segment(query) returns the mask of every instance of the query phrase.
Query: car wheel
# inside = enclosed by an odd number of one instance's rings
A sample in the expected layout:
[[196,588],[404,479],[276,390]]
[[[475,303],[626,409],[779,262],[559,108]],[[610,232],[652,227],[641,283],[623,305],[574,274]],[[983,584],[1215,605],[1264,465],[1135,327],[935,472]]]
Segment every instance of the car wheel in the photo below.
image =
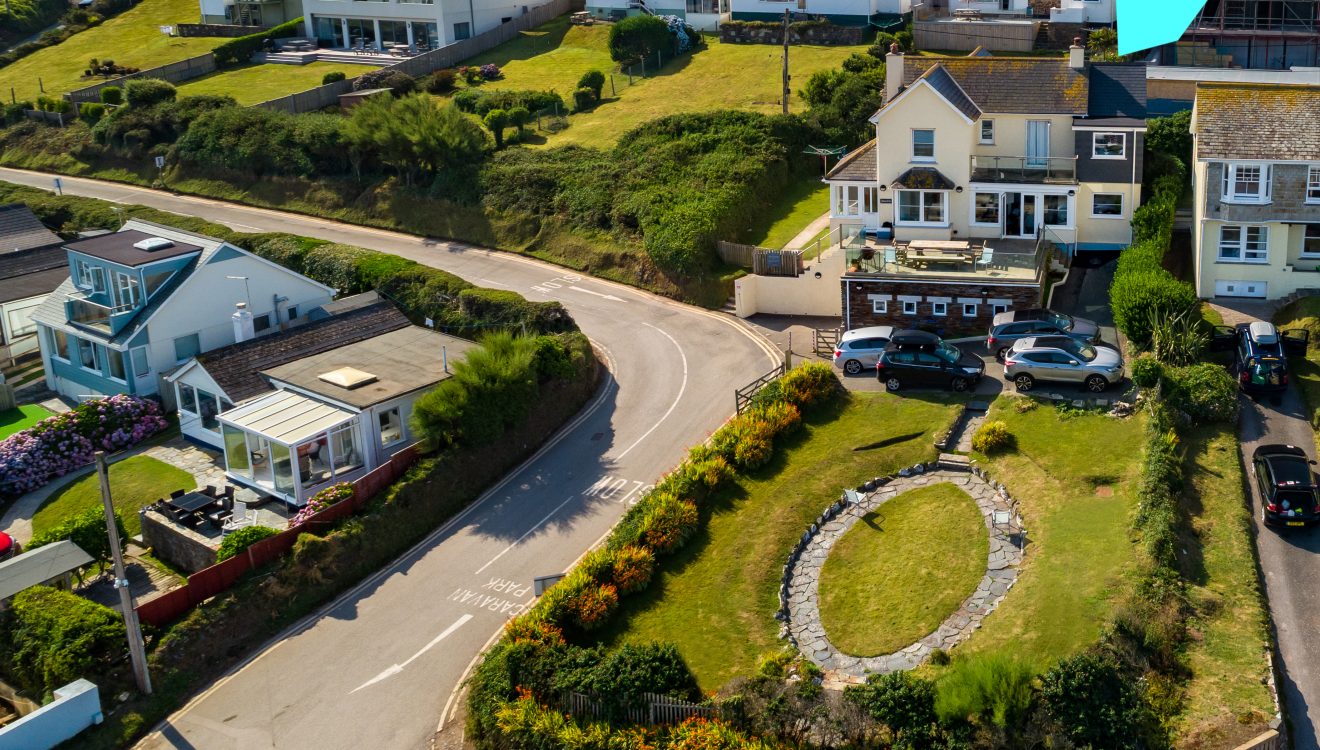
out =
[[1015,376],[1013,380],[1016,389],[1020,392],[1026,392],[1031,390],[1034,386],[1034,379],[1031,375],[1024,373]]
[[963,392],[967,390],[969,385],[967,379],[960,377],[954,377],[951,382],[951,389],[955,392]]
[[885,379],[885,386],[887,391],[892,392],[898,392],[901,388],[901,381],[895,376],[891,375]]
[[1091,392],[1096,393],[1100,393],[1104,391],[1108,388],[1109,384],[1105,378],[1099,375],[1093,375],[1086,378],[1085,383],[1086,388]]
[[844,366],[844,370],[847,374],[854,375],[860,374],[863,369],[861,363],[855,360],[847,360]]
[[1005,361],[1008,350],[1008,347],[1001,347],[996,351],[995,356],[996,360],[1002,363]]

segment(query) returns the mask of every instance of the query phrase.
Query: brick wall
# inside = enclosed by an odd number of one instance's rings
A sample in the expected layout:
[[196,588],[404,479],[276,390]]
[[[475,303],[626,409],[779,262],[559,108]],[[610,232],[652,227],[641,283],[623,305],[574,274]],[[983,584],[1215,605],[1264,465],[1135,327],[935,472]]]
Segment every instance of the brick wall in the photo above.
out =
[[1206,191],[1207,199],[1206,218],[1234,222],[1260,222],[1285,219],[1314,219],[1320,215],[1320,207],[1305,204],[1308,166],[1300,164],[1274,164],[1271,189],[1272,199],[1268,205],[1222,204],[1224,166],[1218,163],[1208,164]]
[[[878,325],[890,325],[900,328],[920,328],[933,330],[943,336],[985,335],[993,318],[992,301],[1006,301],[1010,309],[1035,307],[1042,304],[1042,288],[1038,285],[1002,285],[980,283],[958,284],[924,284],[880,278],[875,279],[844,277],[842,287],[845,324],[850,328]],[[902,300],[919,297],[916,315],[903,315]],[[933,302],[947,300],[947,315],[937,318],[933,313]],[[976,316],[964,317],[963,300],[977,304]],[[876,296],[887,302],[887,312],[877,313],[873,307]]]

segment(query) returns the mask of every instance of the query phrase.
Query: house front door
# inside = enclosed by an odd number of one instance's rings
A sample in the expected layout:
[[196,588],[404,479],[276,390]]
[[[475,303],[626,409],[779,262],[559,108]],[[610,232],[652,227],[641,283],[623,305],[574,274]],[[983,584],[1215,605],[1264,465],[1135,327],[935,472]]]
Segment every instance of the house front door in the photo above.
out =
[[1029,120],[1027,124],[1026,145],[1026,159],[1028,167],[1044,168],[1048,163],[1050,136],[1050,122],[1046,120]]
[[1037,195],[1017,192],[1010,192],[1005,194],[1004,203],[1004,225],[1003,232],[1006,237],[1023,238],[1034,238],[1036,233],[1038,204],[1039,199]]

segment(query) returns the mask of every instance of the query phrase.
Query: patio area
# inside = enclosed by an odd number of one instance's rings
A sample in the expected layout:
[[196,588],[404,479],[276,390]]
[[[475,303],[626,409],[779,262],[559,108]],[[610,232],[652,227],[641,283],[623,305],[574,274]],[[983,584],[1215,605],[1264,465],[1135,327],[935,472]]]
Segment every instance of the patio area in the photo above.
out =
[[1014,281],[1036,281],[1041,278],[1049,255],[1047,246],[1038,248],[1036,241],[1011,239],[964,241],[928,241],[914,240],[910,242],[876,239],[868,235],[859,235],[844,242],[847,274],[956,280]]

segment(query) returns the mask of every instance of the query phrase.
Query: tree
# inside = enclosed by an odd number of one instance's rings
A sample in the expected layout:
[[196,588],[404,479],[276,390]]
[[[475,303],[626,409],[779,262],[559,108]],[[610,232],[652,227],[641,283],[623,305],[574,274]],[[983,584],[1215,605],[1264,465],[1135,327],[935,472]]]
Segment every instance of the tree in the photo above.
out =
[[520,136],[524,133],[525,126],[531,121],[531,114],[526,107],[519,106],[511,108],[507,112],[508,120],[510,125],[517,128]]
[[382,162],[395,168],[408,185],[419,175],[433,175],[443,169],[472,162],[485,150],[486,142],[479,126],[450,105],[440,106],[430,96],[410,95],[395,99],[388,97],[373,97],[354,108],[346,126],[346,136],[359,156],[373,155]]
[[888,728],[895,748],[921,748],[929,746],[937,723],[935,708],[936,691],[934,683],[906,672],[895,672],[870,677],[865,685],[849,687],[845,693],[846,698],[861,708],[874,719]]
[[1130,679],[1112,662],[1092,654],[1082,654],[1058,663],[1042,677],[1041,698],[1049,716],[1061,726],[1073,743],[1080,747],[1129,748],[1141,746],[1141,703]]
[[607,80],[605,76],[601,71],[593,70],[584,74],[577,83],[578,88],[587,88],[591,89],[596,100],[600,100],[602,97],[603,86]]
[[1146,149],[1156,154],[1177,158],[1184,168],[1191,164],[1193,147],[1193,140],[1190,130],[1191,113],[1189,109],[1166,117],[1151,118],[1148,123],[1148,130],[1145,141]]
[[811,76],[799,95],[809,106],[807,121],[824,131],[829,141],[855,147],[875,136],[874,130],[867,119],[883,105],[885,71],[883,64],[858,72],[839,70],[819,71]]
[[503,138],[504,130],[511,124],[509,114],[506,110],[500,109],[494,109],[487,113],[483,120],[483,122],[493,135],[495,140],[495,144],[497,149],[503,148]]
[[671,50],[674,42],[667,23],[657,17],[643,14],[628,17],[613,24],[610,31],[609,44],[612,59],[625,62],[648,58],[656,52]]
[[1117,61],[1121,59],[1117,52],[1118,38],[1116,30],[1108,28],[1101,28],[1091,32],[1087,39],[1086,46],[1093,60],[1100,61]]

